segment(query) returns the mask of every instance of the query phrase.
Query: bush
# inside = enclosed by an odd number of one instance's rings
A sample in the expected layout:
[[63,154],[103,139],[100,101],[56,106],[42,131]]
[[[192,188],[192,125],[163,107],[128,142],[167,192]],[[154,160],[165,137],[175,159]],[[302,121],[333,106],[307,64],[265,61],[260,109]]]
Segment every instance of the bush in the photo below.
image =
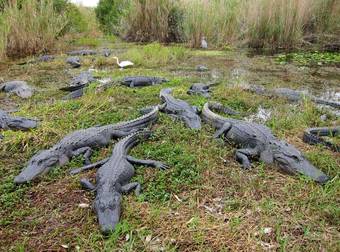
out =
[[100,0],[95,10],[96,16],[100,24],[102,30],[107,34],[111,34],[118,35],[118,34],[120,30],[120,25],[121,19],[125,14],[130,4],[130,0]]
[[183,30],[182,26],[183,20],[183,11],[177,1],[173,0],[133,0],[130,10],[126,18],[124,23],[127,24],[124,28],[125,33],[124,36],[127,40],[132,41],[145,42],[149,41],[168,42],[178,42],[183,40]]

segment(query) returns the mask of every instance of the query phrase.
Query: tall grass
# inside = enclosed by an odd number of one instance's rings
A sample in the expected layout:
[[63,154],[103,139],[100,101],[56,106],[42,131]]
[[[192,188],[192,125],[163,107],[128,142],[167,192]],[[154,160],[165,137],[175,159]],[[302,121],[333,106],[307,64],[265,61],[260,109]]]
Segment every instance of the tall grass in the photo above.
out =
[[306,34],[327,32],[340,35],[340,0],[213,0],[142,0],[132,0],[133,4],[128,16],[126,30],[130,40],[139,41],[156,41],[165,42],[168,38],[170,10],[175,7],[178,13],[184,14],[176,25],[184,24],[184,37],[192,47],[199,47],[202,36],[206,37],[210,47],[222,47],[228,44],[246,44],[251,47],[260,48],[264,47],[279,48],[290,48],[299,46],[303,42],[303,38]]
[[222,46],[227,43],[231,43],[238,37],[237,31],[239,11],[239,0],[218,0],[214,1],[202,0],[193,1],[189,0],[182,0],[182,5],[185,10],[185,18],[184,27],[187,38],[192,47],[198,47],[203,36],[207,38],[209,42],[216,46]]
[[10,2],[9,5],[5,6],[3,13],[1,15],[0,22],[0,54],[3,58],[4,56],[13,57],[21,57],[48,51],[54,47],[57,37],[63,33],[63,31],[67,25],[67,20],[65,16],[61,14],[57,14],[54,10],[52,0],[37,1],[35,0],[23,0],[19,6],[15,0]]
[[166,42],[180,40],[181,34],[179,34],[181,31],[181,17],[180,10],[178,6],[178,1],[174,0],[133,0],[131,4],[130,11],[126,18],[125,22],[127,25],[124,30],[126,31],[125,36],[128,40],[139,41],[143,42],[146,41],[153,41]]

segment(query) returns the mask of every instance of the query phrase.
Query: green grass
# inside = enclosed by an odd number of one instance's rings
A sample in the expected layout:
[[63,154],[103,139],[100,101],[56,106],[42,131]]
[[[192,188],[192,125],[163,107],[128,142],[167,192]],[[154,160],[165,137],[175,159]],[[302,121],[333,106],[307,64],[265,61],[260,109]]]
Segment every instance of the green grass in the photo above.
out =
[[77,39],[72,43],[76,46],[83,46],[96,47],[100,45],[100,41],[98,39],[91,37],[82,37]]
[[[269,85],[277,86],[282,83],[286,86],[299,85],[274,74],[271,70],[281,71],[292,79],[315,80],[320,77],[299,72],[272,62],[272,58],[247,58],[242,52],[192,51],[178,47],[167,47],[156,44],[143,46],[137,45],[113,44],[114,49],[125,48],[118,53],[119,58],[136,61],[136,67],[119,71],[111,59],[100,59],[102,63],[94,66],[99,69],[94,74],[100,78],[109,77],[116,79],[133,75],[161,76],[170,79],[170,83],[137,89],[115,85],[102,92],[97,91],[98,82],[94,83],[80,100],[64,101],[59,100],[65,94],[57,89],[68,82],[70,77],[92,66],[91,57],[82,57],[84,68],[67,70],[70,75],[65,74],[64,55],[53,62],[24,66],[10,65],[0,69],[1,74],[8,79],[17,78],[29,81],[40,89],[31,99],[23,100],[0,93],[0,104],[10,106],[8,99],[20,108],[15,115],[39,118],[39,128],[26,132],[3,131],[4,138],[0,145],[0,227],[1,237],[0,250],[26,251],[32,248],[40,251],[48,249],[59,250],[66,244],[70,250],[89,251],[240,251],[247,250],[262,251],[268,246],[284,251],[300,251],[339,250],[339,241],[339,156],[323,147],[304,144],[301,139],[302,131],[307,127],[325,126],[340,123],[333,116],[322,122],[319,117],[323,112],[308,100],[292,106],[285,99],[272,99],[247,92],[234,84],[230,71],[241,66],[249,72],[242,81],[266,83],[265,73],[271,76]],[[154,136],[131,149],[130,154],[137,158],[158,160],[169,164],[170,170],[162,171],[146,167],[136,166],[136,174],[133,180],[142,183],[142,194],[137,198],[133,193],[123,196],[121,221],[115,232],[106,238],[100,234],[95,213],[89,208],[78,208],[79,203],[93,203],[94,193],[82,190],[79,184],[80,178],[95,179],[95,170],[71,177],[67,171],[82,165],[83,157],[75,158],[64,167],[57,167],[38,181],[25,185],[15,186],[12,181],[32,155],[42,149],[47,149],[68,133],[81,128],[118,122],[138,117],[138,109],[159,103],[159,91],[165,87],[173,87],[173,95],[201,108],[208,99],[200,97],[187,95],[186,91],[193,82],[211,81],[210,73],[196,73],[195,66],[203,62],[210,68],[223,72],[220,85],[214,87],[211,98],[240,111],[239,118],[255,113],[260,105],[273,111],[273,117],[266,123],[279,138],[297,146],[311,162],[333,178],[327,185],[321,186],[301,176],[289,176],[278,171],[275,167],[254,161],[252,170],[244,172],[234,158],[234,147],[212,138],[214,130],[206,124],[198,131],[188,129],[180,122],[174,122],[166,114],[160,114],[159,120],[153,128]],[[92,162],[110,156],[114,141],[110,146],[96,150],[93,155]],[[134,56],[133,52],[142,55],[143,61],[138,62]],[[259,80],[257,69],[261,67],[265,68]],[[266,228],[271,228],[271,234],[263,233]]]

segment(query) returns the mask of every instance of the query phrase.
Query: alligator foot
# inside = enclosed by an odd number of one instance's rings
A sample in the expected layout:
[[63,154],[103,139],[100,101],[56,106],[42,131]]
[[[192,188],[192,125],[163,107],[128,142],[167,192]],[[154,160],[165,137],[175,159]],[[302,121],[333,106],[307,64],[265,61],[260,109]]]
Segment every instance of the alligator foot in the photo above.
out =
[[133,183],[129,183],[121,187],[121,190],[122,192],[127,194],[128,193],[134,189],[135,189],[135,195],[138,196],[140,195],[141,191],[141,187],[140,183],[136,182],[131,182]]
[[216,139],[222,136],[222,135],[227,133],[232,127],[231,123],[227,122],[225,123],[224,123],[222,127],[216,131],[214,135],[212,136]]
[[87,179],[81,179],[80,182],[81,186],[85,189],[92,191],[94,191],[96,189],[95,185],[94,185]]
[[90,160],[89,159],[92,154],[93,151],[92,150],[90,147],[83,147],[81,148],[80,148],[72,152],[72,156],[76,156],[83,155],[83,156],[85,160],[85,164],[87,165],[91,164]]
[[70,171],[70,174],[73,175],[80,173],[84,171],[89,170],[94,168],[98,168],[109,160],[109,158],[105,158],[105,159],[99,161],[82,167],[80,168],[74,169]]
[[137,159],[131,156],[127,156],[127,159],[130,163],[140,165],[149,166],[163,170],[168,169],[169,167],[169,166],[161,162],[153,160],[145,160]]

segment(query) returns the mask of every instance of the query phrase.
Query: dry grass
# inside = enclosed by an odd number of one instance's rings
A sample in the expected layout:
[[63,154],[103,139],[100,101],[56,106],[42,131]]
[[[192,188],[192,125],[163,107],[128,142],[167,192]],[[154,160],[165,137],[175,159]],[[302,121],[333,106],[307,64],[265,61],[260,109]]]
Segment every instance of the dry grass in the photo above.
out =
[[5,7],[2,18],[6,28],[2,28],[0,35],[1,42],[3,45],[1,47],[1,55],[5,55],[11,57],[21,57],[34,54],[41,53],[48,51],[55,45],[56,39],[61,33],[67,24],[65,17],[59,14],[56,14],[53,8],[53,4],[52,0],[44,1],[27,0],[22,2],[21,7],[18,7],[17,1],[12,1],[9,5]]

